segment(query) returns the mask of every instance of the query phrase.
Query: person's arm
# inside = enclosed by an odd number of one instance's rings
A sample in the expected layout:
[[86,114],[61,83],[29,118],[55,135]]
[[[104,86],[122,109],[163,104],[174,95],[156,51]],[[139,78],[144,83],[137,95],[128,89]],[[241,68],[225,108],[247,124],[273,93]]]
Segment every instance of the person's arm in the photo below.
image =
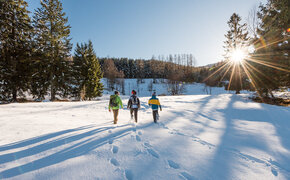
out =
[[121,98],[119,96],[118,100],[119,98],[119,104],[123,110],[123,104]]
[[131,96],[128,101],[127,108],[130,108],[131,106],[132,101],[131,100]]
[[158,106],[159,104],[160,111],[162,111],[162,109],[159,99],[158,102]]
[[140,102],[139,98],[137,98],[138,103],[138,107],[140,110]]

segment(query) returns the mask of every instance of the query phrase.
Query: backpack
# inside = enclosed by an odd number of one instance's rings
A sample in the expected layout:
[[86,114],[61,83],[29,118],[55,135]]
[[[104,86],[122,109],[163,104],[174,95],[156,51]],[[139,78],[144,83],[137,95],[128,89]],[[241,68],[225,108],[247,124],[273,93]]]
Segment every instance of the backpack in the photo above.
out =
[[136,96],[132,96],[132,105],[138,105],[138,100]]
[[110,105],[111,107],[115,107],[118,106],[117,100],[117,96],[111,95],[110,98]]

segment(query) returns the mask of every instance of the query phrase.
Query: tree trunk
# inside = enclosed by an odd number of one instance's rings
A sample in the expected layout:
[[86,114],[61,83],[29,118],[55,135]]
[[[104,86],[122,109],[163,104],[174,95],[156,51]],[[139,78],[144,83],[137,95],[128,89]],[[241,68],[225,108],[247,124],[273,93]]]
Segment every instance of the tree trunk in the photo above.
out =
[[273,100],[274,98],[275,100],[275,97],[272,91],[269,92]]
[[55,89],[53,80],[51,80],[51,96],[50,100],[53,101],[55,100]]
[[52,88],[51,91],[51,99],[49,100],[54,101],[55,99],[55,92]]
[[17,91],[14,87],[12,94],[12,100],[13,102],[17,102]]

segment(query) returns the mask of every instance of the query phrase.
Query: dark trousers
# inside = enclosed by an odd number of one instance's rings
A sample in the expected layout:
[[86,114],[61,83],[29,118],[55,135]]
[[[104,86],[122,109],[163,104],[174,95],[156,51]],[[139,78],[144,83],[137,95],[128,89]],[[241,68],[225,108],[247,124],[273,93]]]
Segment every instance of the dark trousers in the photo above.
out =
[[118,113],[119,109],[115,109],[117,110],[113,110],[114,118],[114,124],[117,124],[118,118]]
[[157,123],[158,117],[158,110],[154,110],[152,111],[153,115],[153,119],[155,123]]
[[133,119],[133,112],[134,114],[135,122],[137,122],[137,120],[138,108],[130,108],[131,119],[132,117]]

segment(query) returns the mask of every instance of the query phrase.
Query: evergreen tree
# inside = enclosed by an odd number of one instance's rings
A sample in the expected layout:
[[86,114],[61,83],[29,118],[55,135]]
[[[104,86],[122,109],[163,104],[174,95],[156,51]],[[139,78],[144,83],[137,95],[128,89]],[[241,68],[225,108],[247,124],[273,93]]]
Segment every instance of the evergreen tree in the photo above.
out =
[[287,28],[289,28],[290,20],[290,0],[268,0],[267,5],[260,5],[260,9],[258,13],[258,17],[261,22],[257,31],[258,37],[253,40],[256,50],[252,58],[254,60],[249,63],[255,68],[250,71],[252,78],[252,80],[258,92],[262,96],[269,96],[270,93],[273,97],[272,91],[277,89],[281,87],[290,87],[290,60],[289,56],[290,50],[289,36],[290,36],[289,32],[287,32]]
[[31,74],[29,69],[30,65],[31,49],[31,34],[32,30],[31,23],[29,15],[29,11],[27,9],[28,4],[23,0],[6,0],[4,1],[0,1],[0,72],[0,92],[2,100],[9,100],[16,101],[18,96],[23,94],[29,87],[29,83]]
[[83,99],[87,100],[87,99],[91,100],[91,99],[102,95],[103,88],[103,84],[100,81],[103,76],[100,65],[97,59],[94,51],[93,46],[91,41],[90,40],[88,44],[80,44],[82,45],[77,44],[77,46],[75,50],[75,55],[73,63],[74,75],[74,79],[73,83],[74,87],[74,92],[75,96],[79,98],[80,97]]
[[33,24],[35,29],[35,37],[36,56],[35,67],[39,67],[35,73],[33,77],[32,93],[39,98],[43,98],[47,93],[50,87],[50,98],[52,101],[56,99],[56,95],[60,95],[61,97],[65,97],[68,93],[69,80],[70,72],[70,60],[69,62],[71,46],[69,35],[70,33],[70,26],[66,24],[68,23],[68,18],[65,17],[66,14],[63,12],[62,3],[58,0],[41,0],[41,7],[36,10],[34,14],[33,20]]
[[131,59],[130,59],[128,63],[129,65],[130,74],[130,78],[136,78],[137,72],[137,68],[136,61],[135,61]]
[[81,44],[77,43],[73,60],[72,87],[72,96],[77,98],[80,99],[85,99],[85,84],[87,77],[88,66],[86,65],[88,64],[87,59],[87,48],[88,50],[87,44]]
[[86,84],[85,83],[86,89],[86,98],[90,99],[95,97],[99,97],[102,96],[103,89],[103,85],[100,81],[103,76],[103,74],[101,70],[100,65],[97,59],[94,51],[93,46],[91,41],[89,41],[88,46],[88,52],[87,56],[88,64],[88,80]]
[[231,66],[232,66],[229,72],[231,74],[229,80],[230,78],[229,90],[235,90],[238,95],[243,87],[243,82],[245,78],[243,74],[241,64],[239,63],[234,63],[231,58],[232,54],[236,51],[241,50],[244,48],[248,47],[249,40],[248,36],[247,27],[245,23],[241,25],[241,18],[238,14],[234,13],[233,14],[228,22],[228,25],[230,29],[225,36],[226,38],[224,49],[225,49],[225,55],[224,55],[226,62],[232,61],[231,63],[227,63]]

